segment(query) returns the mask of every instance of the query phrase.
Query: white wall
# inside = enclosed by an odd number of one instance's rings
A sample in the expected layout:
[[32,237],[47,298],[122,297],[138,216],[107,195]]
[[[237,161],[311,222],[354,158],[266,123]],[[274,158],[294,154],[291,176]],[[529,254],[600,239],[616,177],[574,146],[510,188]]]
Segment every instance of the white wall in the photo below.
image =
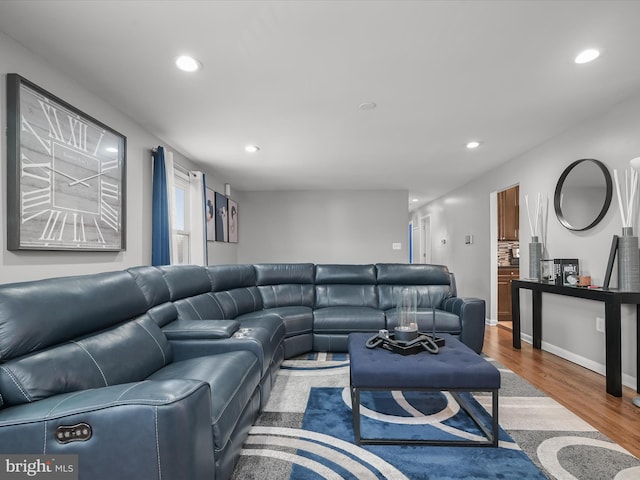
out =
[[[491,194],[515,184],[520,184],[520,220],[521,274],[528,276],[528,244],[531,234],[528,224],[524,195],[528,195],[531,201],[539,192],[549,197],[547,258],[579,258],[582,273],[591,276],[594,284],[602,284],[608,258],[612,236],[621,232],[621,224],[615,192],[609,212],[598,226],[585,232],[572,232],[561,226],[553,211],[553,194],[557,180],[563,171],[572,161],[583,158],[594,158],[602,161],[611,171],[628,169],[630,159],[640,155],[640,96],[636,96],[550,140],[462,187],[419,209],[411,217],[430,214],[434,241],[433,262],[446,264],[457,275],[459,295],[482,297],[489,303],[491,298],[492,270],[495,254],[492,250],[492,226],[489,219],[496,216],[489,204]],[[604,373],[604,335],[595,331],[595,316],[604,317],[603,303],[543,294],[543,348],[595,370]],[[636,331],[635,308],[623,305],[623,383],[635,387],[636,365]],[[524,334],[531,334],[530,292],[521,294],[522,326]],[[475,243],[469,246],[463,243],[464,234],[473,234]],[[490,318],[496,318],[496,312],[487,312]],[[440,243],[440,238],[448,238],[445,246]],[[638,233],[637,218],[633,230]]]
[[[278,262],[349,263],[408,262],[408,234],[407,213],[408,191],[299,191],[277,192],[242,192],[240,199],[238,262],[243,263]],[[392,243],[401,243],[401,250],[392,250]]]
[[[2,133],[0,137],[0,211],[2,218],[0,222],[0,283],[23,281],[56,276],[82,274],[123,269],[138,265],[148,265],[151,260],[151,165],[150,148],[165,144],[131,120],[54,68],[41,58],[34,55],[0,32],[0,126]],[[127,227],[126,252],[58,252],[36,251],[6,251],[6,220],[7,216],[6,195],[7,176],[6,115],[6,73],[17,73],[123,134],[127,137]],[[236,246],[210,244],[209,255],[233,263],[236,259]],[[223,192],[225,180],[207,171],[207,181],[214,189]],[[188,168],[199,169],[197,165],[175,151],[175,162]]]

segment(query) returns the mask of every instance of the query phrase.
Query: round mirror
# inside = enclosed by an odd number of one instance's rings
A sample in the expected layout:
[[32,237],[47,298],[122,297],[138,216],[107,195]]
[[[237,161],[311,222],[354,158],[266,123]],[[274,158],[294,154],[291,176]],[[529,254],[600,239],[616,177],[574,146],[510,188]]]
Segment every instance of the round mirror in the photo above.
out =
[[593,159],[581,159],[570,164],[561,175],[556,186],[554,197],[554,207],[558,220],[568,229],[578,231],[590,229],[599,223],[607,212],[611,202],[612,194],[612,179],[607,167],[600,161]]

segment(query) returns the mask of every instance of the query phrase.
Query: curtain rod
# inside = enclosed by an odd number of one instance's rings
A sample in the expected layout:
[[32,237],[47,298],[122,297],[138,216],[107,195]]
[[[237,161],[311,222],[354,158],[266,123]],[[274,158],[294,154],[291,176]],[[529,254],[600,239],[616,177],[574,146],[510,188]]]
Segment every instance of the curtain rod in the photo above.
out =
[[[175,169],[187,175],[189,175],[191,172],[192,171],[188,169],[177,163],[174,163],[174,169]],[[158,149],[158,147],[152,147],[151,149],[152,153],[156,153]]]

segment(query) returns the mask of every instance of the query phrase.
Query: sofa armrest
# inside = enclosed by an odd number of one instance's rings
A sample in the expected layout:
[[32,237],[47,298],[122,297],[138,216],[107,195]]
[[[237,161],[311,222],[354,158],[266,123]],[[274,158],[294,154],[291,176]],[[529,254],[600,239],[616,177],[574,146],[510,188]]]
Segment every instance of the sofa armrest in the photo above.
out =
[[467,297],[451,297],[444,300],[440,309],[455,314],[460,318],[462,328],[460,338],[461,341],[477,353],[481,353],[483,348],[485,327],[486,304],[483,299]]
[[[0,451],[4,454],[43,454],[50,455],[77,454],[79,477],[95,480],[109,480],[115,478],[157,478],[176,480],[187,478],[214,478],[215,466],[211,428],[211,392],[208,384],[195,380],[178,379],[163,381],[145,381],[111,386],[52,396],[45,399],[0,410]],[[79,424],[82,434],[80,439],[72,441],[65,437],[64,430],[74,432]]]
[[172,322],[163,327],[162,330],[170,341],[179,340],[206,339],[222,339],[229,338],[238,330],[240,326],[239,322],[232,320],[188,320],[180,319]]

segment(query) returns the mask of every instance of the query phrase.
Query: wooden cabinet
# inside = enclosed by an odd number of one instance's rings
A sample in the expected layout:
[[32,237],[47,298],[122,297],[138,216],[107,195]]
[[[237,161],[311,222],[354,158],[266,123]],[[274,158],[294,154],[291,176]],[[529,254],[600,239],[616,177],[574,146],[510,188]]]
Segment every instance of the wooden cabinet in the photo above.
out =
[[519,240],[519,185],[497,193],[498,209],[498,240]]
[[519,279],[519,267],[500,267],[498,270],[498,321],[512,321],[511,287],[511,283],[512,279]]

